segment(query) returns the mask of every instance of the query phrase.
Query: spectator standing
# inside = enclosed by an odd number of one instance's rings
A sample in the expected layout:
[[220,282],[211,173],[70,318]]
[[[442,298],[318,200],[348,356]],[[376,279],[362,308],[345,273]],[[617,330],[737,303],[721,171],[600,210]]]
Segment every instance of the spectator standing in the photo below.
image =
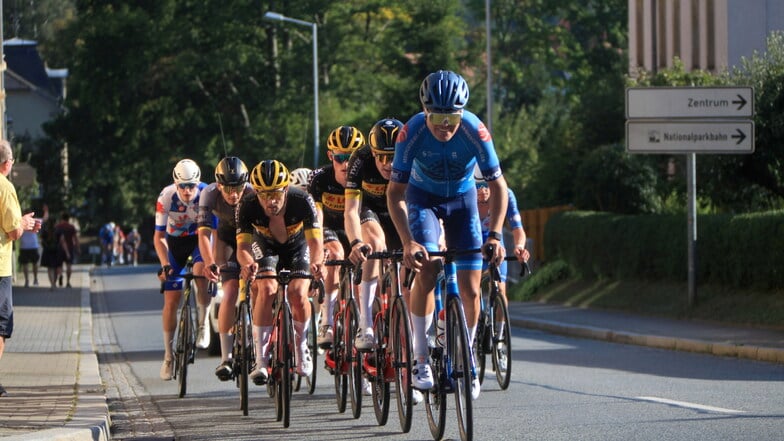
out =
[[[15,188],[7,178],[11,171],[14,161],[10,144],[5,140],[0,140],[0,147],[0,298],[0,360],[4,351],[5,341],[12,336],[13,328],[12,272],[13,247],[12,242],[21,238],[24,231],[38,232],[40,225],[35,219],[32,212],[22,215]],[[0,383],[0,398],[8,393]]]
[[125,234],[118,223],[115,227],[113,247],[113,255],[115,259],[119,264],[125,264],[124,255],[124,250]]
[[[76,261],[76,256],[79,250],[79,240],[77,231],[75,226],[70,223],[70,215],[65,211],[61,216],[60,222],[55,227],[55,233],[58,243],[58,260],[64,261],[66,272],[66,287],[71,288],[72,264]],[[62,269],[58,278],[60,287],[63,285]]]
[[29,280],[30,267],[32,266],[33,285],[38,287],[38,268],[40,257],[40,246],[38,233],[31,231],[25,231],[19,240],[20,252],[18,262],[23,272],[25,281],[24,286],[29,287]]

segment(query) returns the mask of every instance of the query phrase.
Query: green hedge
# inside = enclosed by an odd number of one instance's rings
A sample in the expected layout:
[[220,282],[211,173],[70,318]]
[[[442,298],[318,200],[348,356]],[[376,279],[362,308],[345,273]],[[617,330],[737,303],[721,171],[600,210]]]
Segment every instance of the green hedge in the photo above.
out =
[[[646,280],[686,281],[687,277],[687,215],[622,215],[600,212],[567,211],[552,216],[545,227],[544,244],[550,260],[563,259],[584,276],[600,278],[636,278]],[[697,221],[697,276],[699,283],[713,283],[745,288],[750,287],[768,289],[784,286],[784,211],[737,215],[699,215]]]

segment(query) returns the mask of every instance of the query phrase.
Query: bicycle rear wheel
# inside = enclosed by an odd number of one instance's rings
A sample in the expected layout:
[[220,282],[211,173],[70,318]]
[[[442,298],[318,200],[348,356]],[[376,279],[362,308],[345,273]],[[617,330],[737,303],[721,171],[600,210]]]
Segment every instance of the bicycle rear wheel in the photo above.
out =
[[425,404],[429,428],[432,436],[434,440],[442,440],[445,429],[446,411],[447,407],[446,400],[446,391],[448,378],[444,374],[444,366],[445,362],[444,349],[440,347],[431,348],[431,368],[433,369],[434,381],[434,387],[425,393]]
[[186,294],[180,313],[178,339],[176,347],[176,374],[178,382],[178,394],[179,398],[185,397],[187,390],[187,380],[188,366],[195,341],[192,336],[193,332],[193,323],[192,310],[189,300],[188,302],[189,294]]
[[356,419],[360,418],[363,392],[362,387],[362,367],[361,354],[354,345],[354,340],[357,334],[359,322],[359,317],[356,303],[351,299],[348,303],[346,310],[345,331],[345,351],[348,370],[348,386],[352,412],[352,416]]
[[459,298],[450,298],[448,302],[448,327],[447,336],[448,352],[452,357],[452,379],[456,387],[454,391],[457,416],[461,440],[465,441],[473,439],[472,384],[472,376],[470,347],[465,324],[464,312]]
[[[501,389],[505,390],[510,386],[512,361],[511,334],[508,306],[500,295],[496,295],[491,302],[491,314],[490,321],[493,333],[493,345],[492,352],[493,364],[496,374],[496,378]],[[501,322],[503,323],[499,328],[495,326]]]
[[411,428],[413,411],[411,365],[412,344],[411,331],[408,311],[402,297],[395,295],[390,315],[391,327],[389,332],[392,348],[387,353],[391,355],[391,363],[395,371],[395,389],[399,421],[403,433],[408,433]]
[[373,364],[371,368],[375,373],[366,372],[372,387],[372,399],[375,416],[378,424],[383,427],[387,422],[389,413],[390,397],[390,387],[386,377],[386,370],[389,359],[386,352],[387,330],[385,315],[381,310],[381,303],[378,297],[376,297],[373,304],[374,332],[376,342],[374,351],[366,355],[368,362]]
[[251,329],[249,305],[247,302],[242,302],[238,309],[238,322],[235,326],[234,351],[234,365],[237,373],[240,392],[240,406],[244,416],[248,416],[248,393],[250,365],[254,360],[248,349],[253,346]]
[[346,409],[348,389],[348,380],[346,372],[346,349],[344,346],[345,339],[343,335],[345,331],[344,320],[344,313],[341,311],[336,314],[333,326],[333,333],[332,354],[335,365],[334,380],[337,404],[339,413],[344,413]]

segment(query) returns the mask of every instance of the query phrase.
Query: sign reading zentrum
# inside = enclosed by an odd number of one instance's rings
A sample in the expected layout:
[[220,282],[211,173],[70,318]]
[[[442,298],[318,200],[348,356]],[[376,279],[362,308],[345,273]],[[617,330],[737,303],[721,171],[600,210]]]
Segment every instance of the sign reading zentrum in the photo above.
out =
[[632,153],[665,153],[676,154],[680,153],[749,154],[754,152],[754,124],[751,118],[754,112],[753,91],[752,87],[654,87],[650,88],[627,88],[626,111],[627,117],[626,130],[627,152]]

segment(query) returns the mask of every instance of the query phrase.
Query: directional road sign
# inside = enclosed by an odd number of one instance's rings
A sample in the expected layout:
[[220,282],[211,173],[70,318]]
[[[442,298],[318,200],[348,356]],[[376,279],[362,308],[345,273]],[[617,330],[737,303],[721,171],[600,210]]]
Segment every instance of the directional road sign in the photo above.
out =
[[655,120],[627,120],[626,128],[627,152],[632,153],[662,153],[677,154],[694,153],[739,154],[744,153],[749,154],[754,152],[754,125],[752,120],[689,120],[677,121]]
[[752,118],[754,109],[753,92],[752,87],[653,87],[637,88],[633,87],[626,90],[626,113],[627,119],[645,118],[661,118],[665,119],[684,118]]

